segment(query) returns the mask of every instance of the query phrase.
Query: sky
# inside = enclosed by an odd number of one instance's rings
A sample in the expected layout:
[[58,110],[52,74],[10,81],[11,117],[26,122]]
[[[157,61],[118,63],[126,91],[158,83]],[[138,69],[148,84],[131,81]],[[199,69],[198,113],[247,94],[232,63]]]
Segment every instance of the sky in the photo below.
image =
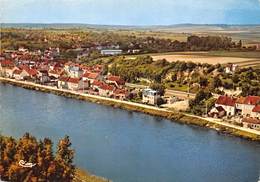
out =
[[91,24],[114,25],[168,25],[188,23],[199,24],[260,24],[260,0],[0,0],[0,8],[1,13],[0,20],[3,23],[78,23]]

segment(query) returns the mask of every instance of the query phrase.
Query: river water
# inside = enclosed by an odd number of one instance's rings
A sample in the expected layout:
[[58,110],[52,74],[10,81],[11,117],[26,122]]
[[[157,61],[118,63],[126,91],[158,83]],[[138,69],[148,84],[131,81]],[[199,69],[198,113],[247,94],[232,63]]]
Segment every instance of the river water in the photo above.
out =
[[25,132],[29,132],[39,138],[47,137],[51,138],[54,142],[66,135],[70,136],[73,146],[76,151],[75,162],[77,166],[88,170],[94,174],[108,178],[116,182],[235,182],[257,182],[260,170],[260,144],[231,136],[219,135],[214,131],[197,127],[178,124],[162,118],[150,116],[145,114],[132,112],[114,108],[58,96],[29,90],[0,83],[0,133],[6,135],[11,135],[15,137],[21,137]]

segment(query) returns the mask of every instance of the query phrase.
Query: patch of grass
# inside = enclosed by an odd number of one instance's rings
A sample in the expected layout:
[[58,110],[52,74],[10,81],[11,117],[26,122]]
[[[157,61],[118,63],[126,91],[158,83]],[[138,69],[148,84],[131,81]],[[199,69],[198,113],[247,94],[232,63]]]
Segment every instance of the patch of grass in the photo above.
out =
[[89,172],[81,170],[82,169],[76,169],[75,175],[75,179],[74,177],[73,182],[84,182],[82,181],[87,182],[109,182],[110,180],[100,177],[93,175],[92,176]]

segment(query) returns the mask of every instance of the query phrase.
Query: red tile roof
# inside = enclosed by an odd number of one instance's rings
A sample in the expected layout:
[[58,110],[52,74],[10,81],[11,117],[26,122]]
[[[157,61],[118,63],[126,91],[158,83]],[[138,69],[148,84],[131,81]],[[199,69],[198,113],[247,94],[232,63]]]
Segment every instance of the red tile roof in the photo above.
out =
[[120,95],[121,94],[126,95],[127,93],[127,91],[123,89],[116,89],[114,92],[115,95]]
[[2,67],[13,67],[14,65],[14,63],[10,60],[4,60],[0,62]]
[[260,113],[260,105],[256,105],[253,109],[252,112],[256,112]]
[[235,101],[237,100],[233,98],[228,96],[221,96],[217,99],[216,104],[230,106],[235,106]]
[[125,82],[121,77],[117,76],[111,76],[113,75],[109,76],[108,75],[107,80],[117,82],[117,84],[122,85],[124,85]]
[[101,86],[104,84],[103,82],[98,80],[94,80],[92,84],[94,86],[100,87]]
[[36,69],[31,69],[27,70],[24,71],[27,71],[28,74],[32,76],[36,76],[38,72]]
[[104,84],[99,87],[99,88],[103,90],[113,91],[114,89],[114,87],[107,84]]
[[243,104],[245,100],[245,97],[241,97],[237,99],[236,102],[236,103],[241,104]]
[[14,70],[13,74],[19,75],[20,73],[21,75],[22,70],[17,69],[15,70]]
[[77,78],[70,78],[69,77],[68,82],[72,83],[77,84],[79,83],[79,79]]
[[98,73],[88,72],[84,73],[86,74],[83,74],[82,78],[83,77],[90,79],[97,79],[99,75]]
[[260,97],[258,96],[247,96],[245,99],[244,104],[252,105],[256,105],[256,104],[260,103]]

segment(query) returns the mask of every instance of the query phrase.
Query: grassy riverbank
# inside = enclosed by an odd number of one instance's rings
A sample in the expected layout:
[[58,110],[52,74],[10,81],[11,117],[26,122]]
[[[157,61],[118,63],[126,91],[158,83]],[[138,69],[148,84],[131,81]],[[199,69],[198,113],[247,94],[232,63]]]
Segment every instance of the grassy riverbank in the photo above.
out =
[[93,175],[88,172],[77,168],[75,174],[75,179],[74,177],[73,182],[111,182],[111,181],[102,177],[97,176]]
[[260,137],[257,133],[248,131],[244,129],[229,125],[219,123],[210,121],[202,118],[175,111],[171,111],[141,104],[123,101],[95,96],[84,94],[82,94],[67,90],[62,90],[45,86],[39,85],[32,83],[28,83],[9,79],[1,78],[0,82],[7,83],[28,89],[51,93],[61,96],[82,100],[88,101],[113,107],[127,110],[136,112],[140,112],[169,119],[169,120],[183,124],[189,124],[198,126],[205,127],[217,130],[219,133],[223,133],[241,137],[247,139],[256,141],[260,141]]

